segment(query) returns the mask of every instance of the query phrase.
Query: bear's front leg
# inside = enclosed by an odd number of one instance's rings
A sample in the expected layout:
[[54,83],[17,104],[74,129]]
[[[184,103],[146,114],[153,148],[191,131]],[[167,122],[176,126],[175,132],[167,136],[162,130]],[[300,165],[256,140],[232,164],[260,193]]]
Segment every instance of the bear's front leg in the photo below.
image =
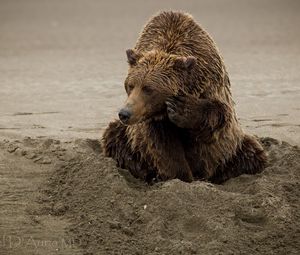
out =
[[102,143],[103,151],[105,156],[112,157],[117,162],[117,166],[129,170],[134,177],[142,179],[149,183],[156,174],[156,171],[150,166],[141,157],[140,151],[133,151],[130,144],[126,130],[126,126],[125,126],[118,120],[110,123],[103,135],[102,139]]
[[192,172],[188,163],[185,157],[185,154],[183,146],[180,140],[180,135],[176,126],[172,123],[168,121],[161,121],[157,122],[149,123],[148,130],[148,134],[150,139],[147,145],[147,150],[153,161],[153,163],[158,172],[158,178],[165,180],[177,178],[183,181],[190,182],[193,180]]
[[193,129],[193,130],[205,133],[211,133],[221,128],[229,121],[231,117],[231,113],[230,109],[226,104],[219,101],[220,100],[203,99],[199,99],[189,95],[185,95],[183,96],[174,96],[168,99],[166,103],[168,116],[171,122],[172,122],[180,128]]

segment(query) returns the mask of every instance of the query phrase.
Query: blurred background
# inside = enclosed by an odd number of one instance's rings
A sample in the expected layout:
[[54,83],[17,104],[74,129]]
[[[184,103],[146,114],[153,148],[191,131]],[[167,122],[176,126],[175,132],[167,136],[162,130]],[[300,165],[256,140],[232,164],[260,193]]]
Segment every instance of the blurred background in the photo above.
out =
[[300,1],[284,0],[238,0],[170,1],[111,0],[107,1],[93,0],[0,0],[0,135],[8,137],[29,136],[50,136],[62,138],[81,137],[100,138],[102,133],[108,122],[114,119],[126,96],[123,84],[127,71],[125,50],[134,46],[136,40],[145,23],[155,14],[162,10],[181,10],[189,12],[213,37],[224,58],[230,77],[238,116],[245,130],[261,136],[270,136],[296,144],[300,144],[300,92],[299,88],[300,78]]

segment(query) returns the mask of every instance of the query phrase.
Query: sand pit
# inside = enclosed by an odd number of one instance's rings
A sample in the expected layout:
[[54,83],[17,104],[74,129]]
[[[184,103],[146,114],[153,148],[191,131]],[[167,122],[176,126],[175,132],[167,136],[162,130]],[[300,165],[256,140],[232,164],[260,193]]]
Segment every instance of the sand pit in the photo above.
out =
[[[260,138],[269,155],[269,164],[263,173],[253,176],[245,175],[230,180],[221,186],[199,181],[190,184],[175,180],[149,186],[135,179],[125,170],[117,168],[114,161],[101,155],[100,141],[82,139],[63,141],[42,138],[38,139],[26,138],[20,141],[4,140],[1,144],[1,155],[6,155],[6,166],[23,162],[23,168],[30,169],[31,176],[44,176],[37,181],[33,178],[29,178],[28,182],[34,184],[22,191],[22,199],[26,213],[22,222],[27,222],[28,227],[24,227],[20,233],[24,236],[30,236],[30,229],[34,229],[39,239],[55,240],[59,237],[65,240],[72,240],[72,245],[39,247],[43,254],[81,254],[299,254],[300,246],[300,151],[298,147],[270,138]],[[25,252],[34,247],[22,243],[19,247],[4,247],[12,254],[32,254]],[[6,228],[6,235],[14,235],[14,227]],[[4,221],[13,215],[0,215]],[[1,186],[5,194],[7,187]],[[12,172],[4,172],[9,176]],[[11,224],[18,224],[17,220]]]

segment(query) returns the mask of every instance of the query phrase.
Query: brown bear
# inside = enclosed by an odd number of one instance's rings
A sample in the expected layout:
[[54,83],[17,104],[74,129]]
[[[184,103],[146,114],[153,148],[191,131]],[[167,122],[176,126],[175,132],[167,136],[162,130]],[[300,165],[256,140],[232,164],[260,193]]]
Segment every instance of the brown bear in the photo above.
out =
[[128,75],[125,81],[125,89],[128,95],[125,105],[119,112],[119,120],[110,123],[103,136],[103,148],[106,155],[115,159],[120,167],[128,169],[136,177],[141,178],[148,182],[176,178],[189,182],[193,180],[206,180],[215,183],[220,183],[230,178],[244,173],[249,174],[254,174],[263,170],[266,162],[266,156],[262,147],[255,138],[245,134],[238,123],[230,90],[230,81],[222,59],[214,42],[207,32],[200,27],[189,14],[170,11],[161,13],[151,19],[144,28],[134,48],[126,51],[129,65]]

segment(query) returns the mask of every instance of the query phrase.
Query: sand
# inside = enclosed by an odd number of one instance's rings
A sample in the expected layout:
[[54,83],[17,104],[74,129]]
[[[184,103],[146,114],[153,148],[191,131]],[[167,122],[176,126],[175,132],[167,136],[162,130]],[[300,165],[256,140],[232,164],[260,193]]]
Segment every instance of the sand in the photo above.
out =
[[[0,255],[14,254],[174,254],[300,254],[300,203],[299,199],[300,151],[300,103],[299,99],[300,65],[299,1],[260,0],[196,1],[142,1],[134,0],[126,1],[34,0],[21,1],[3,0],[0,4],[0,244]],[[259,136],[269,156],[269,165],[261,174],[253,176],[244,175],[219,185],[202,182],[185,183],[175,180],[149,186],[133,178],[126,170],[117,168],[113,160],[103,157],[99,140],[108,122],[115,118],[125,98],[123,83],[127,69],[125,50],[133,46],[141,28],[151,15],[162,9],[188,10],[213,36],[223,56],[230,75],[233,94],[239,119],[245,131]]]
[[81,139],[62,142],[58,140],[26,138],[18,141],[6,140],[1,143],[1,157],[5,163],[2,171],[1,200],[1,226],[4,236],[4,254],[78,254],[134,254],[299,254],[300,244],[300,148],[271,138],[260,139],[269,155],[269,166],[260,174],[254,176],[244,175],[230,180],[222,185],[218,185],[197,181],[190,184],[175,180],[150,186],[132,177],[127,170],[117,168],[113,160],[103,157],[99,140]]

